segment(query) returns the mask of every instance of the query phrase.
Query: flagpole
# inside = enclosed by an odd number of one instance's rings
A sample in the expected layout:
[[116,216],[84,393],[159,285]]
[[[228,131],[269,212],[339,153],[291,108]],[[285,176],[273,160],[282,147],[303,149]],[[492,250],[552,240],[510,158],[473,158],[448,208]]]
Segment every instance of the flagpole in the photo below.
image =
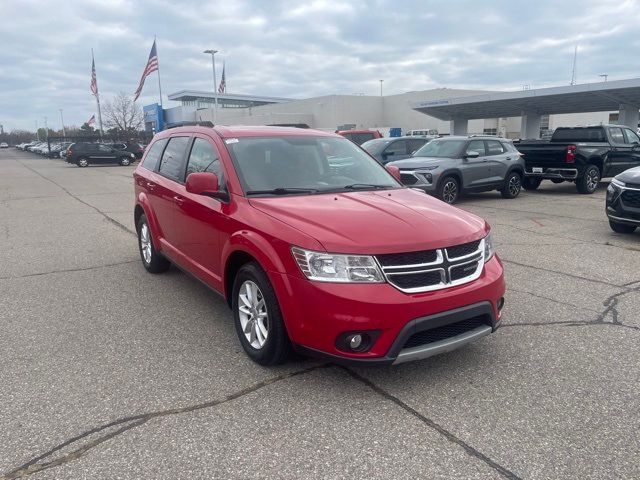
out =
[[[97,80],[96,83],[96,94],[95,94],[97,105],[98,116],[99,128],[100,136],[100,140],[102,140],[103,132],[102,120],[101,115],[101,109],[100,105],[99,94],[97,84]],[[92,47],[91,52],[92,50],[92,60],[95,66],[94,52]]]
[[157,64],[158,65],[157,72],[159,89],[160,103],[161,108],[163,107],[162,96],[161,83],[159,67],[159,57],[158,53],[157,40],[155,34],[154,36],[154,42],[156,46],[156,50]]

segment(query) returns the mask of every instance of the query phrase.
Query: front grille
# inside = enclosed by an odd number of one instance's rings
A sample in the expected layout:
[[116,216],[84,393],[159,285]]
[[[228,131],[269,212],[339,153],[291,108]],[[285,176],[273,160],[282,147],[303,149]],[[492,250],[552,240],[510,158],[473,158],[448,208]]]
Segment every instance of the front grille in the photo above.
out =
[[476,241],[447,248],[446,250],[449,258],[451,259],[466,256],[471,254],[477,251],[481,240]]
[[405,173],[401,173],[401,180],[403,184],[408,185],[412,185],[417,184],[418,180],[413,174]]
[[491,325],[491,320],[485,315],[484,315],[438,327],[414,333],[411,337],[408,338],[403,347],[405,349],[421,346],[463,334],[481,326],[486,325]]
[[442,270],[432,270],[432,271],[416,273],[409,273],[394,275],[390,276],[390,280],[401,289],[410,289],[419,288],[425,286],[432,286],[440,284],[442,281]]
[[426,264],[435,262],[437,259],[437,250],[425,250],[427,251],[422,251],[403,253],[378,255],[377,258],[380,265],[384,267],[389,266]]
[[478,278],[482,269],[484,244],[482,240],[440,249],[412,252],[376,255],[376,258],[381,267],[388,282],[400,290],[407,293],[414,293],[438,290],[449,286],[467,283]]
[[622,194],[622,199],[625,205],[636,207],[640,207],[640,191],[635,191],[625,190]]

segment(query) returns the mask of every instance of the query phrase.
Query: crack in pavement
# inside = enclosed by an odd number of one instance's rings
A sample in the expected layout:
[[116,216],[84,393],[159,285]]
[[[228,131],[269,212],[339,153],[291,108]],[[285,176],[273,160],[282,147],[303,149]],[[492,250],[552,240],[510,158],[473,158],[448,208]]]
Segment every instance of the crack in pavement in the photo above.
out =
[[140,260],[130,260],[126,261],[94,266],[55,270],[44,272],[14,276],[4,276],[0,277],[0,280],[10,280],[26,278],[46,275],[60,273],[64,273],[85,271],[96,270],[109,267],[131,264],[132,263],[138,263]]
[[619,288],[624,288],[626,285],[620,285],[611,283],[601,280],[594,279],[578,275],[537,266],[530,265],[510,260],[505,259],[501,257],[500,260],[504,263],[511,264],[536,270],[543,271],[560,275],[566,276],[572,278],[594,283],[605,285],[612,287]]
[[[121,418],[93,428],[71,438],[40,455],[34,457],[22,465],[15,468],[0,476],[0,480],[11,480],[28,476],[32,474],[68,463],[78,459],[95,447],[130,430],[143,425],[152,419],[192,412],[221,405],[255,392],[265,387],[284,380],[332,366],[328,364],[321,364],[269,378],[219,399],[195,405],[151,412]],[[80,445],[70,452],[59,456],[51,460],[42,461],[63,449],[98,433],[115,428],[119,427]]]
[[[564,321],[542,322],[517,323],[511,324],[503,324],[501,328],[507,328],[535,326],[561,325],[579,327],[602,325],[606,325],[624,328],[633,330],[640,331],[640,326],[629,325],[622,323],[619,319],[619,313],[617,309],[620,297],[636,292],[640,292],[640,285],[633,288],[626,288],[622,291],[611,295],[603,301],[604,310],[593,320],[570,320]],[[560,301],[549,299],[555,302],[569,306],[573,306],[572,304],[564,303]],[[627,285],[632,285],[640,282],[635,281]],[[612,321],[608,322],[606,320],[610,316]]]
[[569,306],[597,313],[600,311],[594,309],[583,306],[573,304],[568,302],[564,302],[550,297],[548,297],[527,291],[523,290],[515,289],[511,287],[507,287],[507,291],[511,291],[513,292],[527,294],[536,298],[537,298],[553,302],[562,305]]
[[367,378],[344,366],[339,366],[355,379],[359,381],[384,398],[392,402],[407,412],[415,417],[424,424],[446,438],[450,442],[460,447],[469,455],[483,462],[495,471],[504,477],[511,480],[518,480],[521,478],[513,472],[501,465],[453,434],[437,423],[419,412],[386,390],[376,384]]
[[101,215],[108,221],[115,225],[121,229],[131,234],[136,235],[136,233],[125,225],[108,216],[102,211],[100,209],[81,199],[77,196],[73,194],[68,190],[64,187],[55,181],[47,177],[36,170],[27,165],[20,161],[18,161],[23,167],[31,171],[45,180],[55,185],[62,190],[68,195],[76,200],[81,203],[91,208],[97,212]]

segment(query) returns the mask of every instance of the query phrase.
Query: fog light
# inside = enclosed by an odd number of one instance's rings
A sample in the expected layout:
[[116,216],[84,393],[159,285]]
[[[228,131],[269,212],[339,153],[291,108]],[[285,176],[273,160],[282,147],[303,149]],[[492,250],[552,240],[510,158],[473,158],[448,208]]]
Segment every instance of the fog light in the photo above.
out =
[[357,350],[362,344],[362,336],[359,334],[355,334],[357,335],[352,335],[349,340],[349,347],[353,350]]

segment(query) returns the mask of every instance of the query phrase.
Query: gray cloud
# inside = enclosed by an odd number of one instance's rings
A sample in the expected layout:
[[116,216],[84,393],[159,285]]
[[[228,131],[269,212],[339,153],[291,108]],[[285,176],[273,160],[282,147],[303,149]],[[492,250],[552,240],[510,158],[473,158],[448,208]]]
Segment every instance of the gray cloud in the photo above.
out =
[[[491,89],[520,89],[524,83],[536,87],[569,83],[574,45],[579,44],[578,81],[583,82],[598,81],[601,73],[609,74],[609,79],[638,77],[635,60],[640,41],[636,33],[640,12],[635,1],[577,0],[524,2],[502,1],[478,3],[470,0],[443,2],[416,0],[339,1],[315,0],[306,2],[262,1],[197,1],[68,0],[64,2],[29,1],[4,3],[0,7],[0,45],[0,121],[6,128],[32,128],[47,115],[50,125],[59,128],[59,107],[64,109],[65,123],[79,125],[95,113],[95,102],[89,91],[91,48],[95,50],[99,86],[102,99],[108,100],[121,90],[133,94],[156,34],[164,94],[183,89],[212,89],[210,58],[201,52],[208,47],[220,50],[217,61],[226,60],[229,92],[301,98],[332,93],[364,93],[374,95],[379,91],[378,79],[384,79],[385,94],[439,87]],[[155,75],[148,79],[139,102],[145,104],[157,101],[157,82]]]

